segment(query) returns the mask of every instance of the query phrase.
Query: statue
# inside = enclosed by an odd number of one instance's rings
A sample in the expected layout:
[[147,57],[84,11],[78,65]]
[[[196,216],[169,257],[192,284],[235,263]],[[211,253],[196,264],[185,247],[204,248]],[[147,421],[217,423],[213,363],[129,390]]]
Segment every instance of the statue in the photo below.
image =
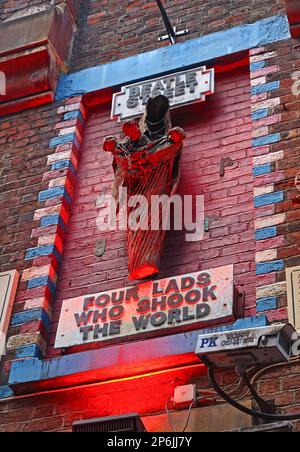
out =
[[[144,115],[139,123],[135,120],[124,123],[123,130],[125,136],[124,140],[118,140],[114,137],[107,137],[103,144],[104,151],[112,153],[114,158],[113,163],[115,178],[112,195],[117,202],[119,198],[119,191],[121,187],[127,187],[128,197],[143,195],[147,200],[150,207],[152,195],[166,195],[170,197],[176,193],[180,175],[180,166],[183,141],[185,137],[184,131],[180,127],[172,128],[171,123],[169,99],[162,95],[148,99]],[[159,267],[162,254],[166,231],[161,227],[157,230],[151,230],[151,215],[145,216],[149,228],[145,229],[132,230],[128,227],[128,256],[129,280],[142,280],[153,276],[159,273]],[[131,211],[128,206],[128,219]]]

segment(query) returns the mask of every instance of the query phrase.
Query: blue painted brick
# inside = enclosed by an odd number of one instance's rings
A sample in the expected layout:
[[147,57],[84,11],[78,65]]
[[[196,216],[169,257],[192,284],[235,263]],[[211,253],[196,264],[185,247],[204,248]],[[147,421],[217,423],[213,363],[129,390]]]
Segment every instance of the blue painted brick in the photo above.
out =
[[255,62],[250,64],[250,69],[252,72],[262,69],[266,66],[266,62],[265,61],[261,61],[259,62]]
[[16,326],[25,324],[36,320],[41,321],[44,325],[47,331],[50,331],[51,323],[51,321],[48,315],[45,310],[41,309],[36,309],[34,310],[30,310],[21,312],[16,314],[12,316],[10,324],[12,326]]
[[41,227],[48,227],[54,225],[58,225],[64,231],[66,231],[66,225],[62,217],[58,214],[56,215],[44,217],[41,220]]
[[279,142],[281,140],[281,136],[280,133],[275,133],[277,134],[273,134],[262,137],[256,138],[253,141],[253,145],[254,147],[258,147],[267,145]]
[[54,245],[47,245],[43,246],[30,249],[28,249],[26,253],[25,260],[31,260],[39,257],[52,255],[56,257],[56,258],[60,263],[61,259],[61,254],[56,248]]
[[268,227],[270,228],[266,228],[260,229],[255,231],[255,238],[257,241],[262,240],[264,240],[278,236],[277,235],[277,228],[275,227]]
[[273,193],[267,194],[255,197],[254,200],[254,204],[256,208],[274,204],[281,202],[284,200],[284,193],[282,192],[275,192]]
[[272,172],[272,164],[263,164],[265,165],[260,165],[253,168],[253,173],[254,177],[257,177]]
[[64,120],[66,121],[78,118],[83,125],[84,125],[85,122],[81,112],[80,110],[76,110],[76,111],[69,112],[64,115]]
[[50,199],[54,199],[54,198],[63,196],[68,203],[71,204],[71,197],[68,191],[65,186],[60,186],[58,187],[57,187],[40,192],[39,197],[39,202],[43,202]]
[[11,398],[15,395],[9,386],[3,386],[1,387],[0,388],[0,399],[6,399]]
[[256,273],[258,276],[284,270],[285,266],[284,260],[278,260],[269,262],[262,263],[258,263],[256,266]]
[[24,324],[36,320],[40,320],[41,318],[42,313],[42,309],[36,309],[34,310],[30,310],[21,312],[13,315],[10,322],[11,326],[15,326]]
[[51,254],[55,251],[55,249],[54,245],[47,245],[39,247],[38,247],[27,250],[25,260],[30,260],[39,257],[43,256],[47,256]]
[[62,160],[54,163],[54,164],[51,165],[51,170],[57,170],[69,168],[71,161],[68,159],[64,160]]
[[63,160],[53,163],[51,166],[51,170],[57,170],[69,168],[70,163],[71,163],[69,159],[65,159],[67,160]]
[[75,133],[71,133],[69,134],[63,135],[52,139],[50,142],[49,147],[52,148],[71,142],[74,142],[76,137]]
[[47,285],[47,286],[49,289],[53,297],[56,295],[56,284],[49,278]]
[[48,333],[49,331],[50,333],[51,325],[52,325],[51,320],[47,312],[43,309],[42,312],[41,319]]
[[252,113],[252,120],[254,121],[266,118],[269,114],[269,109],[267,108],[263,109],[261,109],[256,111]]
[[42,276],[44,277],[40,277],[34,278],[28,281],[28,289],[31,289],[40,287],[44,287],[48,285],[48,283],[49,277],[47,276]]
[[217,327],[201,330],[201,334],[212,334],[216,332],[221,332],[238,330],[255,328],[267,326],[268,324],[268,320],[266,316],[253,316],[255,317],[251,317],[243,318],[238,320],[233,324]]
[[53,296],[55,295],[56,291],[56,287],[52,280],[47,276],[44,277],[34,278],[29,281],[28,284],[28,289],[32,289],[40,287],[48,287],[50,290]]
[[64,193],[64,198],[66,202],[70,205],[72,203],[72,199],[67,189],[66,189]]
[[272,82],[256,86],[252,88],[252,95],[257,95],[279,89],[280,85],[280,82],[278,81],[274,81],[276,82]]
[[46,227],[54,225],[58,225],[60,220],[60,215],[58,214],[54,215],[50,215],[42,218],[41,221],[41,227]]
[[257,312],[263,312],[276,309],[278,308],[278,298],[276,297],[268,297],[270,298],[265,298],[257,300]]
[[40,192],[39,197],[39,202],[41,202],[58,197],[64,195],[66,190],[65,186],[61,186],[53,188]]
[[43,359],[43,355],[40,349],[37,345],[32,344],[27,346],[21,347],[16,350],[16,354],[15,358],[18,359],[34,358]]
[[74,166],[70,160],[60,160],[62,161],[55,162],[55,163],[51,165],[51,170],[57,170],[70,168],[73,174],[76,175],[76,171],[74,167]]

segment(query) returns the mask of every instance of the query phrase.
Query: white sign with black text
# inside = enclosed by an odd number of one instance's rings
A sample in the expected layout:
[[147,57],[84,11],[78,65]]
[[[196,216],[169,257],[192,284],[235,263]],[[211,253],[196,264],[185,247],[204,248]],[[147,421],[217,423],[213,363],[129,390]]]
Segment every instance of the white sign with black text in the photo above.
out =
[[143,115],[147,102],[150,97],[155,97],[160,94],[165,96],[169,99],[171,108],[172,109],[198,102],[202,102],[206,100],[206,96],[213,94],[215,87],[215,73],[214,69],[208,69],[204,66],[197,69],[190,70],[173,74],[123,87],[120,93],[114,93],[112,107],[112,120],[117,118],[121,121],[132,119]]
[[68,348],[81,345],[112,340],[123,342],[129,338],[136,338],[143,335],[149,337],[171,334],[181,329],[188,330],[203,326],[233,321],[235,308],[234,301],[233,266],[228,266],[160,280],[145,282],[133,287],[74,298],[63,302],[56,339],[55,348]]

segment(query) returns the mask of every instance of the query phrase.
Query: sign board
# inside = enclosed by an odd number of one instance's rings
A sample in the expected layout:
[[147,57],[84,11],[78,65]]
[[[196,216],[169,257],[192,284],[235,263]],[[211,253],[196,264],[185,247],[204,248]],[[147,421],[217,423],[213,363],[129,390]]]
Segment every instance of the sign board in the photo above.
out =
[[300,267],[287,268],[287,279],[288,299],[289,321],[299,332],[300,330]]
[[79,345],[104,342],[108,341],[123,342],[128,339],[137,339],[144,336],[151,337],[174,333],[181,329],[187,330],[218,323],[234,320],[234,300],[233,265],[214,269],[157,281],[151,281],[139,284],[138,286],[121,289],[68,300],[63,302],[56,338],[55,348],[68,348]]
[[155,97],[160,94],[164,95],[169,99],[171,108],[172,109],[198,102],[202,102],[206,100],[206,96],[214,93],[215,75],[214,69],[208,69],[204,66],[197,69],[187,71],[164,76],[154,79],[123,87],[120,93],[114,93],[112,107],[112,120],[117,118],[121,121],[132,119],[143,115],[147,102],[150,97]]
[[244,330],[240,330],[226,331],[200,335],[197,342],[196,353],[203,361],[208,360],[215,365],[216,368],[235,368],[239,362],[247,368],[257,365],[269,365],[289,361],[291,353],[291,346],[295,339],[295,329],[289,324],[278,324],[269,326]]
[[9,272],[0,273],[0,360],[3,355],[5,348],[6,336],[9,325],[12,310],[17,288],[19,277],[18,271],[11,271]]

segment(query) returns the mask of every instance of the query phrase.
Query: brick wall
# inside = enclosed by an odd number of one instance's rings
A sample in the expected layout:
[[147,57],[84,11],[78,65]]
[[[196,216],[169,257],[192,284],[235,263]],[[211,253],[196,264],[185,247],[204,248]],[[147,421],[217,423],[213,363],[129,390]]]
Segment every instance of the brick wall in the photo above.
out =
[[[299,41],[287,41],[251,51],[251,100],[249,73],[246,69],[233,71],[230,76],[218,74],[217,94],[196,109],[174,115],[174,123],[186,127],[188,138],[184,152],[182,192],[205,193],[210,230],[201,244],[184,244],[181,236],[170,235],[166,243],[161,277],[234,263],[236,268],[235,283],[245,288],[247,295],[246,315],[266,313],[270,321],[287,319],[285,268],[299,264],[300,212],[294,180],[299,170],[299,76],[300,58]],[[49,262],[47,255],[26,261],[25,254],[56,237],[63,208],[61,196],[55,197],[55,189],[68,180],[75,158],[65,155],[74,148],[59,143],[76,124],[78,133],[78,114],[72,100],[63,107],[59,104],[38,108],[0,120],[0,172],[1,244],[0,271],[18,268],[22,275],[8,338],[28,338],[28,344],[21,347],[13,345],[0,366],[0,399],[11,395],[6,386],[11,360],[40,354],[35,339],[40,331],[47,336],[39,308],[45,308],[44,295],[47,289],[42,271]],[[126,253],[124,235],[109,236],[107,254],[99,261],[94,256],[95,240],[102,237],[95,228],[95,199],[105,186],[110,187],[112,176],[109,157],[100,153],[102,137],[119,129],[109,121],[109,106],[104,106],[91,114],[88,121],[69,231],[53,320],[49,356],[56,354],[52,347],[61,300],[83,293],[127,285]],[[82,4],[81,27],[73,57],[73,70],[80,69],[153,49],[159,46],[157,39],[164,31],[154,2],[127,2],[120,10],[120,2],[109,0],[104,2],[87,1]],[[69,430],[73,420],[128,412],[128,394],[132,394],[137,386],[125,382],[124,398],[120,404],[108,400],[106,386],[101,393],[97,386],[0,402],[0,431]],[[286,11],[283,1],[228,1],[204,2],[195,0],[188,2],[165,2],[172,21],[180,29],[188,26],[192,31],[187,39]],[[294,361],[291,365],[266,371],[257,380],[260,393],[267,398],[271,398],[287,412],[300,412],[299,365]],[[195,381],[202,387],[207,387],[207,378],[199,381],[194,374],[184,370],[177,381],[171,373],[164,381],[160,405],[153,399],[154,381],[148,384],[138,380],[141,390],[129,407],[144,414],[163,411],[163,402],[173,393],[174,385]],[[5,19],[17,10],[46,3],[38,1],[11,2],[1,1],[0,18]],[[226,169],[225,178],[219,178],[220,156],[233,158],[235,166]],[[39,194],[52,190],[50,199],[38,202]],[[227,384],[233,381],[225,374],[222,381]],[[119,401],[123,385],[115,394]],[[146,390],[148,394],[144,405],[142,397]],[[40,216],[42,209],[48,212],[46,217]],[[193,121],[187,118],[186,113],[193,114]],[[82,232],[82,220],[86,221]],[[54,207],[55,214],[49,214]]]
[[24,14],[31,14],[43,10],[52,5],[67,2],[71,6],[73,11],[76,16],[79,11],[80,7],[80,0],[21,0],[23,1],[15,0],[1,0],[0,5],[0,24],[2,20],[3,21],[9,20],[14,17],[20,16]]
[[9,0],[2,0],[0,6],[0,21],[5,20],[9,18],[13,15],[27,8],[35,8],[43,6],[46,4],[52,4],[51,0],[41,1],[43,0],[27,0],[23,1]]
[[[74,178],[77,168],[82,129],[84,122],[84,109],[79,98],[79,102],[77,99],[67,100],[65,105],[57,104],[52,112],[56,122],[52,125],[52,139],[46,143],[44,153],[48,157],[38,163],[41,174],[40,192],[34,193],[37,209],[31,213],[32,222],[22,226],[29,229],[30,247],[24,250],[22,258],[23,263],[21,278],[14,304],[14,308],[7,340],[7,353],[4,360],[3,374],[4,384],[10,368],[11,360],[32,357],[40,357],[45,356],[53,304],[55,300],[55,292],[58,272],[63,250],[63,242],[69,217],[69,209],[72,198]],[[2,389],[7,396],[7,389]]]
[[253,106],[255,156],[254,160],[255,170],[255,186],[258,191],[256,205],[257,251],[266,253],[263,266],[267,277],[264,284],[259,284],[258,291],[258,298],[263,297],[273,301],[273,312],[269,314],[269,320],[287,319],[286,275],[285,268],[300,265],[299,252],[299,208],[298,193],[295,186],[295,178],[299,171],[299,97],[297,89],[297,69],[299,65],[299,47],[298,43],[285,42],[278,45],[271,45],[251,57],[253,68],[264,65],[253,77],[252,84],[255,95]]
[[[83,2],[81,13],[81,24],[73,56],[72,71],[74,71],[153,50],[161,46],[168,45],[168,41],[164,43],[158,43],[158,37],[165,35],[165,28],[159,11],[155,1],[139,0],[124,2],[117,0],[105,0],[99,1],[89,0]],[[172,23],[179,30],[190,29],[188,36],[178,38],[178,42],[194,38],[245,23],[251,23],[262,18],[272,16],[277,14],[286,13],[284,0],[230,0],[188,0],[164,0],[163,2]]]
[[[37,245],[38,239],[32,235],[32,230],[39,225],[34,218],[34,214],[39,205],[38,200],[38,194],[46,186],[43,177],[46,170],[47,157],[51,152],[48,145],[50,140],[55,134],[55,126],[57,122],[56,108],[49,106],[36,109],[23,114],[0,120],[0,144],[1,164],[0,177],[1,183],[0,194],[1,222],[0,227],[1,235],[0,242],[1,246],[0,267],[0,272],[16,269],[20,272],[32,265],[25,261],[26,250]],[[9,361],[16,356],[15,350],[8,353],[0,369],[0,386],[6,384],[9,367]],[[14,305],[13,316],[26,308],[26,302],[21,299]],[[13,336],[23,328],[19,325],[10,327],[9,335]],[[27,283],[21,282],[19,286],[19,294],[25,289]]]
[[[285,365],[272,368],[266,371],[261,373],[256,381],[258,390],[259,392],[265,400],[273,400],[281,413],[282,414],[296,414],[300,413],[300,369],[299,362],[293,362],[289,365]],[[295,422],[296,429],[300,432],[300,422]]]
[[[233,264],[235,268],[235,285],[243,288],[246,294],[246,307],[245,316],[256,314],[255,257],[252,161],[252,125],[250,103],[250,88],[249,67],[217,75],[216,94],[204,103],[172,115],[174,125],[179,125],[187,131],[187,139],[184,146],[181,183],[178,193],[205,196],[205,213],[210,225],[204,241],[196,243],[186,242],[184,232],[170,233],[167,239],[159,278],[163,278]],[[96,221],[98,212],[96,206],[97,197],[112,187],[113,176],[111,156],[104,153],[100,147],[106,135],[119,134],[119,125],[110,120],[110,105],[102,107],[100,111],[91,114],[86,127],[74,198],[59,283],[52,328],[52,346],[55,335],[62,300],[132,285],[128,278],[126,232],[103,233],[97,230]],[[107,239],[107,250],[103,258],[96,258],[95,253],[96,242],[101,239]],[[221,158],[232,158],[233,166],[227,169],[224,177],[220,177],[220,166]]]
[[57,119],[55,107],[48,106],[16,116],[2,119],[0,123],[0,156],[1,171],[0,175],[1,185],[1,250],[0,271],[6,271],[16,267],[20,271],[25,267],[24,259],[26,247],[33,243],[30,234],[34,225],[33,216],[38,205],[37,196],[44,184],[43,177],[47,160],[47,156],[50,152],[48,145],[50,139],[55,134],[54,130]]

